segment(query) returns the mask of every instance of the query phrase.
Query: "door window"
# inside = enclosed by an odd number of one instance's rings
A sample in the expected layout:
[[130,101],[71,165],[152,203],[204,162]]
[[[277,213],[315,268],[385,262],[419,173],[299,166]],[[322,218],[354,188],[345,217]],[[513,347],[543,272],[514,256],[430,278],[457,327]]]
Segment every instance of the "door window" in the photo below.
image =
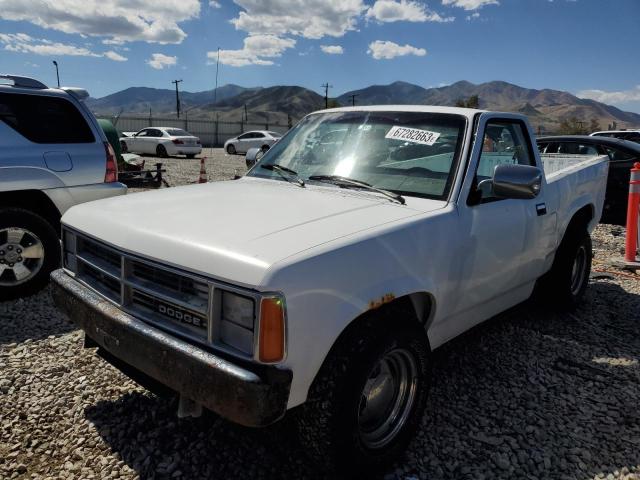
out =
[[7,93],[0,93],[0,120],[16,131],[31,142],[43,144],[60,144],[91,143],[95,142],[95,137],[81,114],[71,102],[63,98],[40,95],[30,95]]
[[482,182],[493,178],[495,167],[502,164],[535,165],[535,160],[522,123],[518,121],[493,121],[486,124],[483,140],[482,149],[476,173],[476,184],[480,202],[499,199],[493,194],[490,182]]

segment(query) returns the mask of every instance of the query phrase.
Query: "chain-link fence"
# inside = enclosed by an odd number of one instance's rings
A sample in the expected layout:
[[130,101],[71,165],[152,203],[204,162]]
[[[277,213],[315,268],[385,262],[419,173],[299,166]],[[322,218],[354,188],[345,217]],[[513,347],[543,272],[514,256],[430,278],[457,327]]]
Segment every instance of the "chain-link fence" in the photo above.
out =
[[204,147],[218,147],[223,145],[226,140],[247,131],[256,130],[269,130],[284,134],[292,125],[266,122],[233,122],[210,120],[168,117],[122,115],[118,116],[108,115],[101,115],[97,113],[96,117],[107,119],[114,123],[120,132],[135,132],[148,127],[171,127],[183,129],[200,138]]

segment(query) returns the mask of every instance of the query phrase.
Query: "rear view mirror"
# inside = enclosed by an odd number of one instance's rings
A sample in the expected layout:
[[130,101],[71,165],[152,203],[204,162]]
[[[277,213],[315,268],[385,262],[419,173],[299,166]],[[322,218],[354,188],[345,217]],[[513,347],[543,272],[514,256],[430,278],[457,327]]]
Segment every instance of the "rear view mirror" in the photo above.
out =
[[245,159],[247,168],[251,168],[263,157],[265,152],[260,148],[252,148],[247,151]]
[[513,164],[503,164],[495,167],[493,180],[492,181],[493,193],[497,196],[502,198],[521,199],[533,199],[539,194],[542,183],[542,173],[540,169],[533,166]]

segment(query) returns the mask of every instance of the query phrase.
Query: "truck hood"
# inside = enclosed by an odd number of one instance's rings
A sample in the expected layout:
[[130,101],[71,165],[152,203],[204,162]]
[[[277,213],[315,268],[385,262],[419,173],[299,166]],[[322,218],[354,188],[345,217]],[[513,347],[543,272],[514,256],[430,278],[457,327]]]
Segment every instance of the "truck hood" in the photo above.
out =
[[445,202],[420,200],[420,209],[394,203],[379,195],[327,186],[309,186],[302,188],[289,183],[271,180],[245,178],[235,181],[217,182],[128,195],[79,205],[70,209],[62,219],[64,224],[127,252],[206,276],[250,287],[259,287],[266,272],[272,265],[290,256],[340,238],[443,207]]

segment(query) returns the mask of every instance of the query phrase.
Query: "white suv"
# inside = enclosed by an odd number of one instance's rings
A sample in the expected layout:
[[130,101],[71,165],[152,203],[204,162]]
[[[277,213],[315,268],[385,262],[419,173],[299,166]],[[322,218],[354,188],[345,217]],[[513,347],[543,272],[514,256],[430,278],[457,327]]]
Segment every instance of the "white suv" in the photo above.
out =
[[31,78],[0,74],[0,299],[15,297],[35,292],[47,283],[51,271],[59,266],[60,260],[59,232],[61,215],[69,208],[76,204],[126,193],[126,186],[117,182],[117,166],[114,152],[94,117],[82,101],[89,94],[84,90],[73,88],[53,89]]

